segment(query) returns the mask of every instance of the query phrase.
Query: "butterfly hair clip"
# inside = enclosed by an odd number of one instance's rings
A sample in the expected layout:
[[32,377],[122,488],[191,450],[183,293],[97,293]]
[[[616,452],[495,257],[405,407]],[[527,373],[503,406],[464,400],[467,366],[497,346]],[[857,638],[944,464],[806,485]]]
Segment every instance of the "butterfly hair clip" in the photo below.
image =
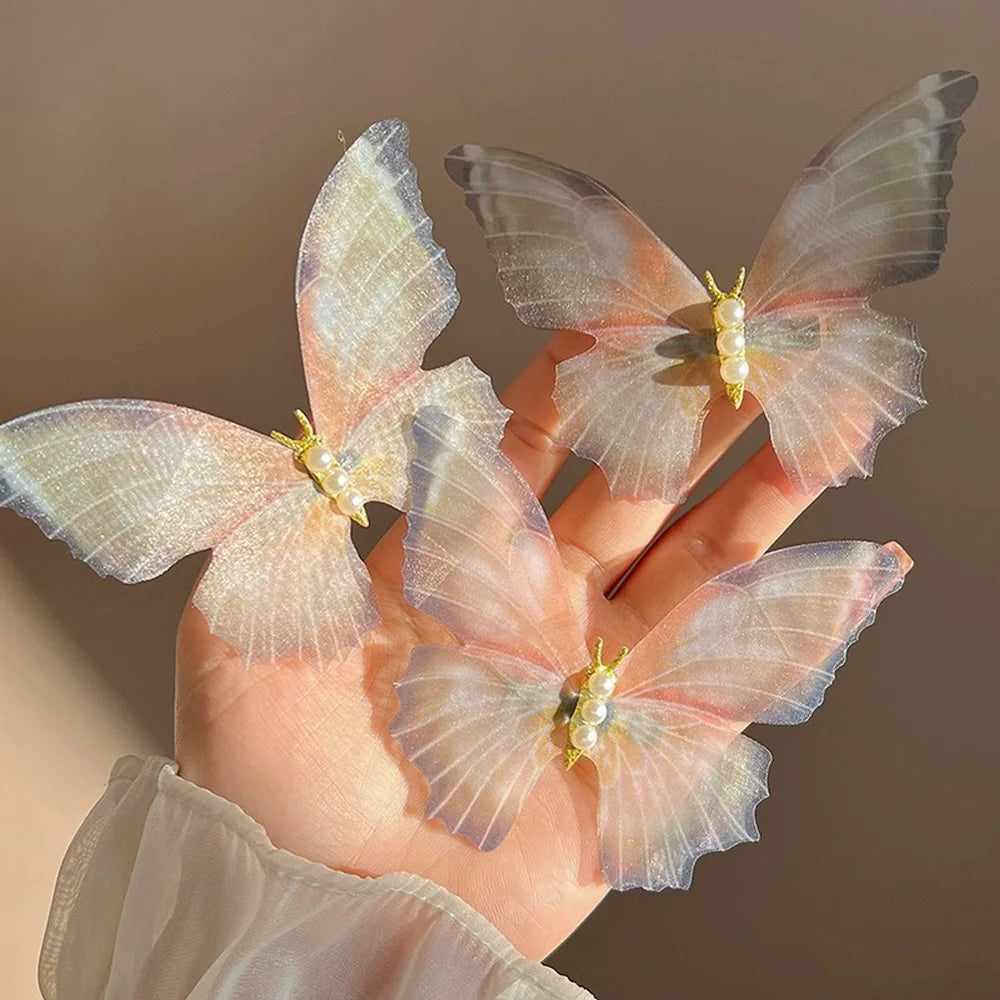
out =
[[375,123],[347,149],[319,192],[302,237],[295,282],[302,353],[312,417],[295,411],[302,434],[294,438],[274,431],[271,438],[198,411],[164,403],[124,399],[78,402],[28,414],[0,426],[0,503],[35,521],[49,537],[61,540],[95,571],[132,584],[155,577],[187,554],[211,548],[211,562],[192,598],[214,633],[229,642],[246,663],[292,658],[320,663],[338,658],[362,640],[379,621],[369,576],[351,541],[350,522],[367,525],[366,503],[376,500],[404,510],[407,503],[407,435],[415,412],[432,403],[496,444],[509,413],[496,401],[489,379],[466,358],[430,372],[420,367],[424,352],[450,319],[459,301],[453,271],[431,234],[431,223],[423,208],[403,122],[389,120]]
[[561,557],[541,507],[524,480],[499,452],[484,445],[440,409],[427,408],[414,423],[413,496],[405,545],[405,584],[408,601],[449,629],[457,643],[417,646],[397,686],[400,708],[389,729],[430,786],[425,812],[486,851],[502,843],[539,776],[558,759],[568,772],[586,758],[596,769],[599,789],[598,824],[602,875],[613,889],[688,887],[698,856],[758,838],[754,809],[766,795],[770,752],[741,733],[751,723],[796,724],[810,717],[860,631],[872,622],[879,602],[900,587],[912,561],[899,546],[847,540],[782,549],[715,577],[684,600],[632,650],[605,645],[571,609]]
[[953,163],[965,113],[977,90],[976,77],[955,70],[929,76],[870,108],[823,148],[794,185],[766,234],[750,271],[742,270],[728,289],[707,272],[704,285],[607,186],[581,173],[518,151],[464,144],[447,155],[446,166],[485,232],[507,300],[529,327],[581,330],[595,339],[591,349],[558,365],[554,399],[561,418],[560,441],[603,469],[614,496],[680,501],[691,486],[691,471],[707,409],[722,394],[739,408],[747,391],[759,401],[768,419],[775,451],[792,484],[803,493],[871,474],[877,442],[924,403],[920,378],[924,355],[912,322],[873,310],[868,301],[881,289],[927,276],[937,269],[945,244]]

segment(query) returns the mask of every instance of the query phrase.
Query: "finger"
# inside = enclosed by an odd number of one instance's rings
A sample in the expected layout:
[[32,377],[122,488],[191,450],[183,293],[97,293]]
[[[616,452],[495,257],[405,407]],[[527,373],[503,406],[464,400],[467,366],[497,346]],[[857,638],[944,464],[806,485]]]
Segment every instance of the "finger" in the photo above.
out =
[[[655,536],[679,505],[657,501],[612,499],[603,471],[593,468],[552,516],[552,528],[568,565],[589,579],[604,592],[609,591]],[[705,422],[701,443],[690,474],[692,490],[760,413],[760,405],[749,395],[740,410],[735,412],[728,403],[713,408]]]
[[687,594],[722,571],[760,557],[822,491],[804,494],[795,491],[778,461],[772,446],[769,442],[760,449],[725,483],[666,530],[649,550],[625,581],[615,598],[634,613],[644,625],[651,628]]
[[568,454],[568,448],[556,443],[555,437],[559,424],[559,416],[552,399],[557,364],[582,352],[592,343],[592,337],[573,331],[559,331],[551,336],[545,347],[512,382],[500,398],[502,403],[513,411],[506,428],[501,448],[539,497],[546,491]]

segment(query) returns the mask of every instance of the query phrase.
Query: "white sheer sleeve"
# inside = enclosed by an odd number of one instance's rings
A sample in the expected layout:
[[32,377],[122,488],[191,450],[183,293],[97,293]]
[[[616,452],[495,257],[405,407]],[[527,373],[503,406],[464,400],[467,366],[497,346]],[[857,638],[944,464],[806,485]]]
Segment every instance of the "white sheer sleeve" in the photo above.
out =
[[40,960],[39,979],[45,1000],[189,1000],[539,1000],[593,1000],[591,995],[548,968],[524,959],[491,924],[464,902],[428,880],[400,872],[370,879],[340,873],[273,847],[262,828],[235,805],[178,777],[176,765],[167,759],[125,757],[114,766],[107,790],[75,836],[60,870]]

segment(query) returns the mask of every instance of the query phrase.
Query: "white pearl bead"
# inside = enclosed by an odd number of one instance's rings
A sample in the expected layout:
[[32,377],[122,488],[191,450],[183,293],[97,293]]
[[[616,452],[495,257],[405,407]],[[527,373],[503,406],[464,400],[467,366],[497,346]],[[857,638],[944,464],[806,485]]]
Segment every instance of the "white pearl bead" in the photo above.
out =
[[606,719],[608,711],[607,703],[603,700],[598,698],[588,698],[581,703],[580,715],[584,722],[594,725],[598,725]]
[[740,299],[732,297],[725,297],[715,307],[715,315],[721,326],[728,327],[737,326],[743,322],[745,315],[745,306]]
[[717,350],[720,355],[736,355],[742,353],[745,348],[746,342],[744,334],[739,329],[729,328],[722,331],[717,337],[716,342]]
[[591,675],[587,682],[587,686],[591,694],[599,698],[606,698],[610,697],[614,690],[615,684],[615,678],[613,674],[607,671],[599,671]]
[[335,496],[341,493],[349,484],[350,480],[348,474],[341,468],[338,467],[331,470],[322,480],[322,488],[324,492],[331,496]]
[[334,459],[332,453],[325,447],[321,445],[315,445],[306,451],[302,457],[302,461],[306,468],[316,476],[321,477],[329,468],[333,463]]
[[598,732],[592,725],[577,725],[573,730],[571,737],[571,742],[574,747],[581,751],[586,751],[592,749],[596,744],[598,737]]
[[364,497],[355,489],[347,489],[336,498],[336,502],[341,512],[348,516],[352,516],[358,513],[364,505]]
[[749,365],[745,360],[733,357],[723,361],[720,367],[720,373],[723,381],[728,384],[733,385],[745,382],[749,373]]

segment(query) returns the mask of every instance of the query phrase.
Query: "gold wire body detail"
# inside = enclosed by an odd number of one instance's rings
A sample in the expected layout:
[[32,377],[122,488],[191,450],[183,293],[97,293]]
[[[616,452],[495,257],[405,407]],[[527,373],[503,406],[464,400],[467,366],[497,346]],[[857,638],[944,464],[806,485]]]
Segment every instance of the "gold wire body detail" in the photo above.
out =
[[609,665],[602,662],[604,639],[599,637],[596,642],[573,713],[569,721],[567,739],[563,760],[565,769],[570,770],[581,757],[596,746],[600,727],[607,717],[608,705],[617,680],[617,670],[629,652],[628,647],[623,647]]
[[720,290],[711,272],[705,271],[705,285],[711,297],[713,321],[716,337],[716,348],[719,358],[721,376],[726,388],[727,395],[734,407],[738,410],[742,404],[749,367],[746,356],[745,323],[745,303],[741,296],[746,277],[746,268],[741,266],[732,290],[725,292]]
[[270,431],[272,438],[292,451],[294,460],[299,463],[323,493],[333,501],[339,511],[366,528],[369,522],[364,506],[364,498],[352,483],[348,472],[337,460],[326,446],[322,438],[317,435],[309,419],[302,411],[297,409],[293,413],[302,430],[302,436],[294,439],[274,430]]

